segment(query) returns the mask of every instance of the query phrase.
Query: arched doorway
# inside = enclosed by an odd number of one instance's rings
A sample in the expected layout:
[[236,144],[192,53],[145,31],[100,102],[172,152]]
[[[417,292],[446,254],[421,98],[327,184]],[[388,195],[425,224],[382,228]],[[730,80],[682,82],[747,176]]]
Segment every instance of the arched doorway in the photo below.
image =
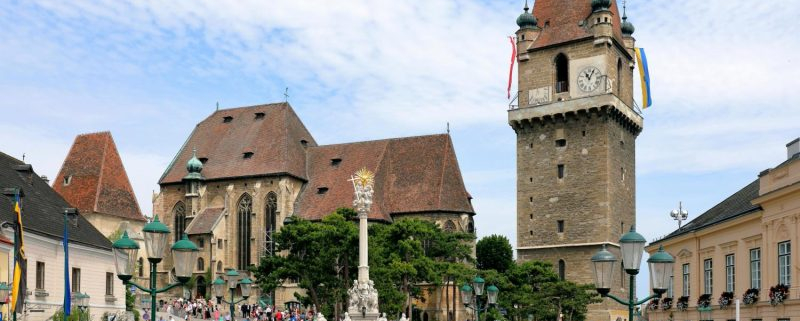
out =
[[195,294],[197,298],[204,298],[206,295],[207,287],[207,283],[204,277],[205,276],[198,276],[196,279],[196,294]]

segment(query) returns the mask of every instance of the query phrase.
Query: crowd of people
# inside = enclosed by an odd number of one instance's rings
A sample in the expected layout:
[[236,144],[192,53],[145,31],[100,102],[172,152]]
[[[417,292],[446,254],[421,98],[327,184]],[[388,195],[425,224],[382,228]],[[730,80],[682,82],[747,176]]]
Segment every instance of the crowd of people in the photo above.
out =
[[[205,299],[201,298],[186,300],[182,298],[178,298],[171,301],[161,301],[159,305],[159,311],[167,313],[169,320],[162,319],[157,321],[175,321],[174,316],[186,320],[190,318],[217,321],[231,321],[231,316],[227,304],[221,305]],[[315,313],[311,308],[304,311],[297,309],[291,310],[287,309],[281,310],[268,305],[263,307],[257,304],[245,304],[241,305],[236,305],[234,317],[243,321],[310,321],[315,320]]]

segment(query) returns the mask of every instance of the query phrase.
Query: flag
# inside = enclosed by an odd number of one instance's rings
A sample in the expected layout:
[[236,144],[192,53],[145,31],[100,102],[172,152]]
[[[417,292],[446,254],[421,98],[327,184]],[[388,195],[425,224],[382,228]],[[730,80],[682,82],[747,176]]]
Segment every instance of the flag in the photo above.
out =
[[512,48],[512,52],[510,66],[508,82],[507,93],[508,99],[510,99],[510,92],[512,84],[513,71],[514,65],[516,59],[517,51],[516,53],[516,48],[513,37],[509,36],[509,38]]
[[65,258],[64,261],[64,283],[65,281],[64,290],[64,304],[63,308],[65,317],[71,315],[71,293],[69,271],[69,261],[68,242],[69,238],[68,229],[68,225],[65,217],[64,231],[62,244],[63,244]]
[[19,311],[23,311],[26,291],[26,283],[27,275],[26,271],[27,265],[27,259],[24,252],[23,229],[20,202],[20,196],[18,192],[15,196],[15,207],[14,209],[16,214],[15,235],[15,248],[14,258],[15,264],[14,268],[12,294],[11,311],[12,313],[16,313]]
[[650,83],[649,72],[645,52],[643,48],[635,48],[635,53],[639,70],[640,77],[641,81],[642,95],[642,100],[643,108],[649,107],[652,103],[652,99],[650,89]]

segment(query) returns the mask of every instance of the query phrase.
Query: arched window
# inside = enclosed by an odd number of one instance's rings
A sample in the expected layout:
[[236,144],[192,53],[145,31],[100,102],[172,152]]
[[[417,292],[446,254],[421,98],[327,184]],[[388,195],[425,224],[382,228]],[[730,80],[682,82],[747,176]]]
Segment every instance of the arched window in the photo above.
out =
[[142,257],[141,256],[138,260],[138,277],[143,277],[144,275],[144,261]]
[[238,263],[237,268],[240,270],[246,270],[250,264],[250,255],[251,245],[250,247],[251,229],[252,201],[252,197],[248,194],[244,194],[239,201],[238,206],[237,225],[238,237],[237,241],[238,255]]
[[206,270],[205,269],[204,262],[203,258],[198,258],[197,261],[197,270],[202,271]]
[[559,277],[561,280],[565,280],[565,261],[562,259],[561,258],[558,262],[558,273]]
[[185,230],[186,226],[186,218],[185,214],[186,210],[185,206],[183,202],[179,202],[173,207],[174,227],[174,232],[175,242],[180,240]]
[[474,222],[472,218],[470,218],[467,228],[467,232],[470,233],[475,233]]
[[556,77],[555,89],[556,93],[567,92],[569,89],[569,82],[568,61],[567,57],[562,52],[556,56],[554,63],[555,63]]
[[223,263],[222,261],[218,261],[217,264],[216,272],[219,273],[225,272],[223,270]]
[[274,252],[274,248],[273,235],[276,231],[277,215],[277,197],[274,192],[270,192],[267,196],[266,201],[265,216],[266,249],[267,255],[272,256]]
[[456,230],[456,226],[454,222],[450,220],[447,220],[444,225],[444,231],[448,232],[452,232]]
[[621,95],[622,73],[622,62],[621,58],[618,58],[617,66],[616,85],[617,90],[616,91],[619,98]]

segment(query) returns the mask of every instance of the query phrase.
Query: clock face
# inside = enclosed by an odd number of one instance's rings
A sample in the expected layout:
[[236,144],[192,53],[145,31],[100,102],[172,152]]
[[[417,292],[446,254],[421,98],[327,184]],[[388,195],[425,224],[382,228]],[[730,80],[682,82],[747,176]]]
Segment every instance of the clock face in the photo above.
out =
[[582,91],[587,92],[591,92],[597,89],[601,82],[601,77],[600,72],[598,68],[593,66],[588,66],[581,70],[578,75],[577,82],[578,86]]

